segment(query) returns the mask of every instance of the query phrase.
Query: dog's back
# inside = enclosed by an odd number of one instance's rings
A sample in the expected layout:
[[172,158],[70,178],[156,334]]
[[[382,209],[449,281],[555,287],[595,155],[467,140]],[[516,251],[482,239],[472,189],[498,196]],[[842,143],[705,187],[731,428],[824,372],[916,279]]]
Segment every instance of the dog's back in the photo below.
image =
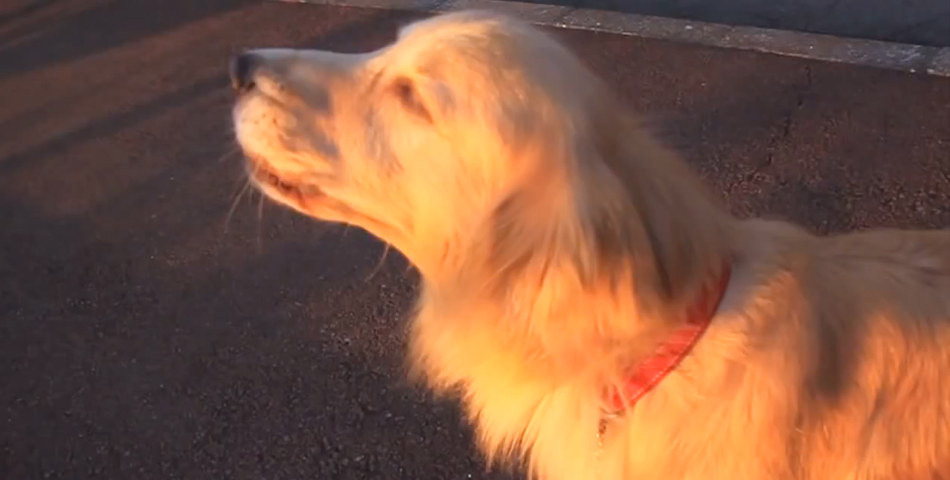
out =
[[901,479],[937,479],[950,477],[950,231],[905,231],[881,229],[835,236],[818,240],[803,267],[800,284],[807,301],[801,359],[806,366],[799,415],[801,430],[806,433],[797,449],[804,453],[809,478]]
[[760,220],[742,222],[743,240],[731,290],[718,316],[692,357],[683,361],[683,376],[676,372],[629,415],[625,443],[631,478],[653,473],[668,478],[818,480],[835,479],[878,480],[950,478],[950,248],[950,231],[913,231],[879,230],[818,238],[788,223]]

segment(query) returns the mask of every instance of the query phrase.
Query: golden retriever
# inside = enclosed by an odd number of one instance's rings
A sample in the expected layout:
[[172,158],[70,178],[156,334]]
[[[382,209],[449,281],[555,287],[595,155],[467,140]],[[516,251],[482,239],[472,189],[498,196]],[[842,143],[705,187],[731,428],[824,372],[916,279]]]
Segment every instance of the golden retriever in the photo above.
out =
[[598,77],[554,38],[527,24],[499,14],[468,11],[436,16],[404,27],[393,44],[368,54],[345,54],[303,49],[258,49],[232,58],[231,74],[238,96],[231,114],[250,181],[272,200],[317,219],[358,225],[400,250],[420,271],[423,285],[411,323],[410,359],[413,371],[435,391],[459,395],[487,460],[523,467],[529,477],[550,480],[950,480],[950,230],[920,231],[875,230],[821,238],[782,221],[736,219],[715,201],[684,161],[651,138]]

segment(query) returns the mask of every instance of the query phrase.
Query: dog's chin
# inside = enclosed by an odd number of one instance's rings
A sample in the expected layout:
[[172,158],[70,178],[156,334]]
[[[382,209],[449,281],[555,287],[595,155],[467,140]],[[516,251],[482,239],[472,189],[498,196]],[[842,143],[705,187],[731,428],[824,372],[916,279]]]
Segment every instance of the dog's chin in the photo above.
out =
[[271,200],[317,220],[355,225],[365,228],[385,240],[393,238],[398,229],[376,216],[368,215],[355,209],[347,202],[333,196],[316,184],[308,182],[302,183],[289,178],[272,167],[266,160],[250,155],[247,158],[247,174],[251,184]]
[[[288,178],[271,167],[266,160],[248,155],[246,167],[248,178],[255,187],[273,201],[285,205],[302,213],[318,218],[326,217],[326,207],[333,202],[318,185],[311,183],[303,183]],[[335,218],[324,218],[331,221]]]

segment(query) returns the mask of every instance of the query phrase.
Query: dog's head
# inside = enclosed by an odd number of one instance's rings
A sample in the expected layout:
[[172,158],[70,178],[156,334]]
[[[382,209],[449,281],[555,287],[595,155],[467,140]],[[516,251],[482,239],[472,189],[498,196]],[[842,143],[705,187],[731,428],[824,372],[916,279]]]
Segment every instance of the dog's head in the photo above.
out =
[[652,142],[618,106],[603,84],[564,46],[532,26],[501,15],[471,11],[438,16],[403,27],[394,44],[370,53],[352,55],[301,49],[251,49],[232,61],[232,79],[240,94],[232,113],[237,139],[247,156],[247,171],[253,183],[272,199],[313,217],[359,225],[401,250],[428,278],[465,275],[504,283],[506,277],[557,270],[561,280],[579,288],[597,288],[609,284],[638,290],[643,301],[650,295],[672,299],[698,270],[709,266],[709,253],[720,247],[707,227],[719,220],[698,183],[680,161]]
[[253,182],[271,198],[314,217],[359,225],[395,245],[424,268],[428,257],[453,246],[444,245],[470,236],[507,195],[534,182],[565,179],[572,160],[581,157],[574,130],[590,128],[581,123],[596,91],[593,78],[575,78],[586,73],[564,49],[532,28],[503,17],[477,11],[435,17],[403,28],[396,43],[372,53],[351,55],[312,50],[266,49],[247,51],[233,61],[232,77],[241,93],[233,112],[237,139],[248,157],[248,171]]

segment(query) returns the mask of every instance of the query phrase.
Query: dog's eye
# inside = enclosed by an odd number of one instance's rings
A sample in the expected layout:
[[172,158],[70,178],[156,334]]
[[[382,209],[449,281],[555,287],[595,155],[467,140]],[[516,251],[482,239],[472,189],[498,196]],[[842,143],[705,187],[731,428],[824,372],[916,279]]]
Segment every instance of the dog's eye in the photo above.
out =
[[419,116],[427,121],[432,122],[432,117],[422,101],[413,83],[409,79],[403,78],[399,78],[393,84],[392,89],[394,93],[405,108],[414,114]]

